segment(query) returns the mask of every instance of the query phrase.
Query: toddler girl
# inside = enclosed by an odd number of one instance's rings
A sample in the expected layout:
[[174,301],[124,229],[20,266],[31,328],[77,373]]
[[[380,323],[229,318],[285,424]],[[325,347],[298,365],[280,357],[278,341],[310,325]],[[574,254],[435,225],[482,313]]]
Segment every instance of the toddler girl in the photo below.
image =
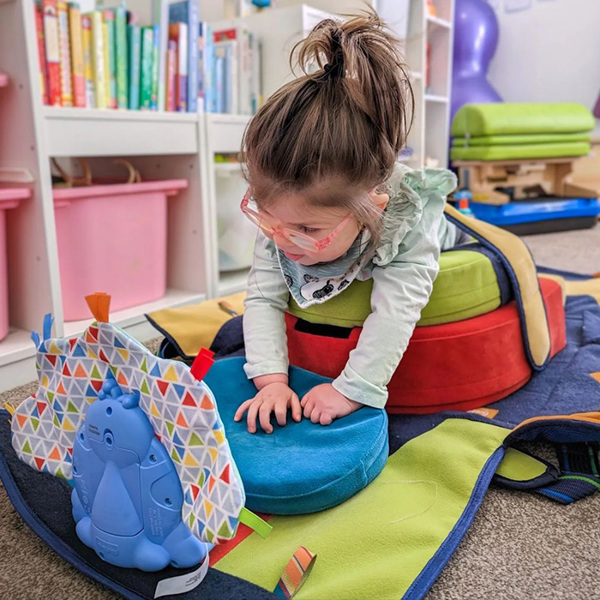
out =
[[[387,386],[402,357],[437,276],[439,251],[453,246],[463,237],[444,217],[445,196],[455,188],[456,180],[450,171],[429,169],[414,171],[396,161],[411,122],[413,94],[395,40],[374,12],[342,22],[323,20],[300,45],[298,59],[304,75],[282,87],[270,97],[249,124],[244,141],[249,189],[242,202],[242,210],[259,228],[243,321],[247,363],[244,370],[259,392],[240,406],[234,418],[239,421],[247,410],[248,431],[256,432],[257,420],[264,431],[272,433],[271,412],[281,426],[285,425],[288,407],[295,422],[304,416],[323,426],[364,406],[384,408],[387,398]],[[343,371],[332,383],[318,385],[300,399],[288,386],[288,357],[284,315],[291,295],[301,308],[328,301],[356,280],[373,279],[370,316],[366,320],[357,346],[351,353]]]

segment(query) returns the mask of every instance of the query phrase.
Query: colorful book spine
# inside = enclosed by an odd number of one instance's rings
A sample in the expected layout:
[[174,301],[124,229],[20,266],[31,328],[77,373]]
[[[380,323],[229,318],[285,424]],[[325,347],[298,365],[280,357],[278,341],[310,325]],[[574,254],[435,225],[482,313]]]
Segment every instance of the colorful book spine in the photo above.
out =
[[125,110],[128,106],[128,84],[127,77],[128,73],[127,36],[127,11],[124,1],[115,9],[115,51],[117,107]]
[[219,94],[219,112],[231,114],[238,114],[240,110],[239,101],[239,75],[238,44],[236,36],[220,37],[220,32],[215,32],[215,52],[224,65],[219,64],[219,69],[223,70],[220,75],[218,70],[216,75],[222,77],[223,80],[217,93]]
[[226,82],[227,78],[226,73],[226,49],[223,45],[215,47],[214,71],[215,73],[215,108],[214,112],[221,113],[225,113],[227,109],[226,104]]
[[251,97],[251,114],[255,114],[262,105],[262,84],[261,61],[261,46],[260,39],[251,34],[251,66],[252,70]]
[[86,89],[82,34],[81,13],[80,7],[78,3],[73,2],[69,4],[69,26],[71,37],[71,59],[72,81],[74,104],[77,107],[86,107]]
[[107,108],[106,97],[106,82],[104,42],[104,29],[102,11],[96,10],[90,13],[92,29],[92,56],[94,80],[95,104],[96,108],[103,109]]
[[40,85],[43,103],[47,104],[49,103],[47,86],[47,77],[46,56],[44,36],[44,32],[43,17],[40,5],[35,2],[34,6],[36,22],[36,32],[38,48],[38,55],[40,78]]
[[215,53],[214,39],[212,26],[207,23],[203,23],[202,29],[203,33],[203,71],[203,85],[205,110],[208,112],[218,112],[216,100],[216,90]]
[[117,91],[116,68],[115,37],[115,14],[113,10],[104,10],[105,57],[107,106],[111,108],[117,108]]
[[206,105],[204,102],[204,39],[202,36],[202,29],[203,23],[199,23],[198,26],[198,110],[202,111],[206,111]]
[[176,88],[176,110],[179,112],[186,112],[187,108],[187,66],[188,54],[187,49],[188,37],[187,24],[180,22],[178,23],[173,23],[169,25],[169,39],[177,42],[177,65]]
[[141,54],[140,92],[140,108],[149,110],[151,107],[152,85],[152,65],[154,41],[154,32],[152,27],[142,27]]
[[139,23],[128,25],[129,71],[129,88],[128,101],[130,110],[138,110],[140,103],[140,83],[141,39],[141,29]]
[[167,111],[172,112],[176,110],[176,91],[177,69],[177,42],[171,39],[168,44],[166,71],[166,100],[165,107]]
[[154,24],[153,29],[153,44],[152,67],[152,78],[151,101],[150,106],[151,110],[157,110],[158,108],[159,86],[160,54],[161,34],[160,26]]
[[71,63],[69,37],[68,8],[66,2],[57,1],[57,10],[59,34],[60,54],[60,74],[61,96],[61,105],[67,107],[73,106],[73,93],[71,73]]
[[51,106],[61,106],[60,59],[60,46],[56,0],[43,0],[42,8],[43,14],[47,75],[47,79],[48,101]]
[[169,19],[171,23],[181,22],[186,24],[188,33],[187,48],[187,82],[188,86],[187,91],[187,110],[190,112],[197,112],[198,69],[194,66],[198,64],[198,45],[197,34],[199,27],[199,10],[197,0],[185,0],[172,3],[169,8]]
[[169,33],[168,29],[169,21],[169,0],[153,0],[153,24],[158,26],[160,30],[159,59],[158,69],[159,73],[158,78],[158,110],[163,111],[166,109],[168,92],[167,87],[168,76],[167,75],[167,67],[169,43]]
[[95,108],[96,106],[94,79],[92,31],[91,18],[87,15],[83,15],[81,20],[82,26],[82,37],[84,62],[85,90],[86,106],[89,108]]

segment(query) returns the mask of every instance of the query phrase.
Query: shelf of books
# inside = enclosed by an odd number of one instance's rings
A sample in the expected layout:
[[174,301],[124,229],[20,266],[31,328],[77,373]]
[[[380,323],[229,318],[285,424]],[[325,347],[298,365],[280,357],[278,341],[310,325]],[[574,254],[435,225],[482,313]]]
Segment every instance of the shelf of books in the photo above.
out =
[[[196,113],[200,110],[217,113],[253,114],[258,106],[260,91],[260,44],[255,35],[243,26],[215,26],[200,20],[200,3],[196,0],[138,0],[122,1],[112,8],[101,8],[82,14],[78,3],[59,0],[38,0],[34,5],[43,101],[44,105],[93,109]],[[146,15],[151,5],[151,14]]]

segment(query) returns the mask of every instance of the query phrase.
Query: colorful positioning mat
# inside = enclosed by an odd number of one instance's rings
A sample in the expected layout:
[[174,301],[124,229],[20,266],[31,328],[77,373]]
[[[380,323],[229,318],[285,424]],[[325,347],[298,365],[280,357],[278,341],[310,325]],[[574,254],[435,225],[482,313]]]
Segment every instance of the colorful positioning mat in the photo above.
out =
[[[500,483],[517,489],[532,490],[558,502],[569,503],[600,489],[597,459],[600,424],[600,280],[567,275],[567,346],[543,371],[535,372],[529,384],[505,399],[471,413],[449,412],[423,416],[389,416],[390,458],[381,475],[363,491],[340,506],[316,514],[270,518],[273,530],[268,540],[260,540],[243,526],[234,540],[212,552],[208,576],[196,590],[178,596],[183,599],[272,598],[286,596],[286,586],[279,583],[277,595],[271,594],[292,553],[301,545],[317,556],[312,572],[296,596],[300,600],[330,598],[422,598],[465,534],[497,469]],[[77,539],[70,511],[68,484],[56,478],[35,471],[17,459],[10,443],[8,414],[0,412],[0,475],[15,507],[34,531],[61,555],[80,570],[128,598],[153,598],[158,580],[181,573],[175,570],[153,574],[116,568],[103,562]],[[559,471],[509,448],[520,441],[546,440],[556,445],[560,458]],[[552,276],[561,279],[565,274],[553,272]]]

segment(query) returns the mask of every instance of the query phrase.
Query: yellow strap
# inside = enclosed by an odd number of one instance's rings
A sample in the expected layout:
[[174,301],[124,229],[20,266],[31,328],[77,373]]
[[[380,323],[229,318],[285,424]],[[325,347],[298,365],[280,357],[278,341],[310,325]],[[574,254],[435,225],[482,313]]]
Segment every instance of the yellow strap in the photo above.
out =
[[533,367],[539,369],[545,366],[549,358],[551,349],[551,339],[544,301],[541,293],[534,260],[526,244],[516,235],[485,222],[464,215],[447,203],[445,210],[446,214],[481,241],[486,242],[495,247],[506,260],[510,266],[509,272],[516,292],[520,298],[520,305],[525,346]]

